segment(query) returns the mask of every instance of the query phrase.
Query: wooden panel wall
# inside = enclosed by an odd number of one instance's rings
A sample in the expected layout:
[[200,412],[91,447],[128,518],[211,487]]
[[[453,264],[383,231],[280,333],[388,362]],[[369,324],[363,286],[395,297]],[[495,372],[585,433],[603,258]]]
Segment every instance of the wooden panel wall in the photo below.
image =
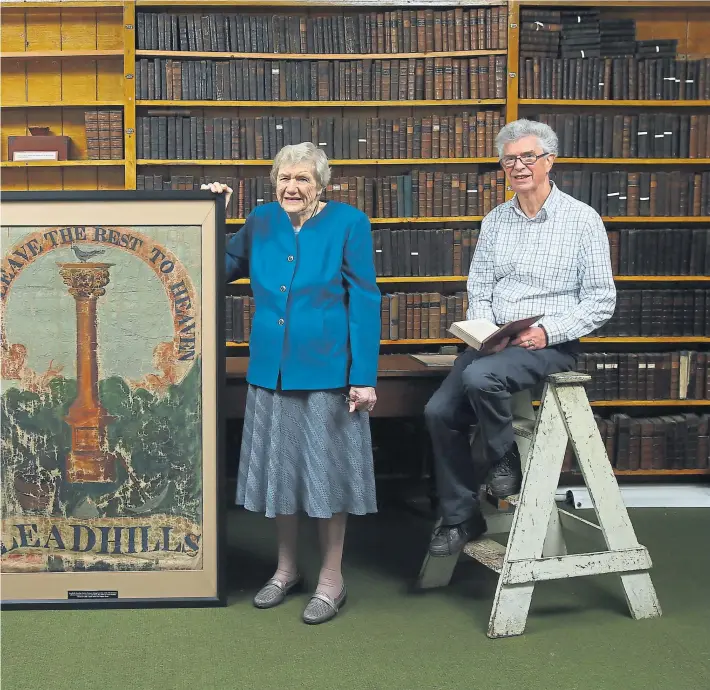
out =
[[[123,101],[122,61],[120,56],[106,59],[93,59],[82,56],[72,57],[46,57],[14,60],[4,59],[2,66],[2,88],[4,104],[48,102],[60,102]],[[25,51],[122,50],[122,8],[108,7],[96,9],[54,9],[4,10],[2,14],[2,48],[4,52]]]
[[[48,126],[52,134],[66,135],[71,138],[70,159],[87,159],[86,135],[84,126],[85,112],[107,102],[123,103],[123,56],[119,55],[101,59],[80,56],[3,59],[0,80],[3,106],[36,103],[37,107],[17,108],[3,108],[0,158],[8,161],[8,136],[28,134],[30,126]],[[123,50],[123,17],[121,7],[99,8],[55,8],[9,9],[2,12],[0,40],[3,52],[79,51],[84,50]],[[49,167],[3,168],[1,189],[124,189],[124,167]],[[77,107],[61,107],[64,103]]]

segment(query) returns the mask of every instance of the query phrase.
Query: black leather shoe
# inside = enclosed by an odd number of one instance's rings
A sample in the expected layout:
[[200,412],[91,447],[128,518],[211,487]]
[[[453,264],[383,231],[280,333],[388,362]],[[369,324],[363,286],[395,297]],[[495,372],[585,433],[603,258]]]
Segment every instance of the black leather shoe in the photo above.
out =
[[486,482],[490,494],[497,498],[504,498],[519,493],[521,487],[522,477],[521,462],[517,444],[514,443],[512,447],[504,456],[501,460],[494,464],[489,473]]
[[433,556],[442,557],[456,555],[461,552],[466,543],[476,539],[486,532],[487,527],[485,519],[480,512],[467,521],[456,525],[443,525],[436,528],[429,546],[429,554]]

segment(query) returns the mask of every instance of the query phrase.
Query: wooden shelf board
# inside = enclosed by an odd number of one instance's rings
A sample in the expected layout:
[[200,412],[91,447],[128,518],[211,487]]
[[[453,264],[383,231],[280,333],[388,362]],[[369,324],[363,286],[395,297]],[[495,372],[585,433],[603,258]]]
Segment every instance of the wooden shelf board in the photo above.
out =
[[[466,282],[469,276],[448,276],[381,276],[377,277],[377,283],[419,283],[452,282]],[[614,276],[615,282],[710,282],[710,276]],[[248,284],[250,279],[240,279],[232,282],[232,284]]]
[[123,57],[123,50],[50,50],[46,51],[22,51],[0,52],[0,58],[20,59],[53,58],[91,57],[92,58]]
[[[471,164],[498,163],[498,158],[446,158],[430,159],[424,158],[402,159],[330,159],[328,164],[341,166],[390,165],[434,164],[438,165],[449,164]],[[233,160],[225,159],[221,160],[205,159],[172,159],[168,160],[154,159],[139,159],[135,162],[139,165],[159,166],[164,165],[176,166],[181,165],[239,166],[267,166],[273,163],[272,159],[249,160]]]
[[[432,217],[410,218],[370,218],[371,224],[411,224],[434,223],[465,222],[480,222],[484,216],[459,216],[455,217]],[[246,219],[227,219],[226,224],[243,224]]]
[[519,106],[536,105],[588,106],[608,106],[631,107],[667,107],[672,108],[679,107],[695,107],[702,108],[710,106],[710,101],[706,100],[597,100],[578,100],[568,99],[564,100],[556,99],[518,99]]
[[618,223],[704,223],[710,223],[710,216],[671,217],[669,216],[626,216],[624,217],[603,217],[603,222]]
[[125,165],[125,160],[109,159],[89,159],[85,160],[77,160],[55,161],[51,160],[21,161],[4,161],[0,162],[0,168],[45,167],[69,167],[86,166],[90,167],[103,166],[108,166],[121,167]]
[[685,8],[702,7],[706,0],[518,0],[518,5],[547,7],[550,6],[557,6],[570,8],[570,4],[575,7],[599,7],[602,3],[605,8],[612,7],[616,7],[628,9],[632,7],[641,8]]
[[624,165],[690,165],[694,164],[703,165],[710,165],[710,158],[700,158],[692,159],[680,158],[676,159],[670,158],[649,159],[631,158],[567,158],[561,157],[554,160],[558,164],[596,164],[603,165],[607,164]]
[[417,58],[457,57],[464,58],[489,55],[505,55],[508,51],[502,50],[446,51],[425,53],[415,52],[403,53],[361,54],[307,54],[273,53],[205,52],[175,51],[145,50],[137,50],[135,56],[148,58],[165,57],[171,57],[189,59],[260,59],[283,60],[307,60],[311,61],[324,60],[370,60],[379,59],[383,60]]
[[[420,276],[400,277],[380,276],[376,278],[376,283],[427,283],[450,282],[466,282],[467,276]],[[250,280],[247,278],[232,281],[230,284],[236,284],[243,285],[250,284]]]
[[625,276],[614,276],[614,280],[617,282],[710,282],[710,276]]
[[48,107],[84,107],[88,108],[93,107],[123,107],[123,101],[117,100],[111,100],[109,101],[77,102],[75,101],[41,101],[29,103],[1,103],[0,108],[4,109],[9,108],[25,108]]
[[[459,216],[453,217],[395,218],[370,218],[371,224],[402,224],[464,222],[477,222],[482,220],[483,216]],[[699,216],[696,217],[604,217],[603,222],[620,223],[710,223],[710,216]],[[225,222],[229,224],[243,224],[245,219],[229,219]]]
[[120,0],[86,0],[82,1],[58,0],[47,0],[7,1],[3,0],[0,4],[1,9],[58,9],[74,9],[93,8],[114,7],[118,8],[122,7],[124,3]]
[[[267,9],[271,7],[293,7],[303,9],[310,7],[331,7],[342,6],[354,9],[356,3],[351,0],[309,0],[305,2],[301,0],[250,0],[136,0],[137,6],[191,6],[212,7],[248,6],[257,9]],[[402,8],[402,0],[359,0],[357,7],[383,7],[390,6]],[[439,4],[445,6],[470,6],[470,0],[451,0],[447,2],[435,1],[432,6]],[[487,6],[500,6],[506,4],[506,0],[476,0],[476,5]]]
[[581,342],[596,343],[615,343],[619,344],[626,343],[663,343],[667,344],[680,343],[710,343],[710,337],[700,336],[677,336],[655,337],[643,337],[629,336],[621,337],[585,337],[581,338]]
[[365,101],[260,101],[256,100],[244,101],[227,101],[205,100],[196,101],[178,100],[136,100],[136,106],[177,107],[266,107],[299,107],[303,108],[312,107],[378,107],[387,106],[410,107],[417,106],[484,105],[505,105],[505,99],[467,99],[465,100],[437,100]]

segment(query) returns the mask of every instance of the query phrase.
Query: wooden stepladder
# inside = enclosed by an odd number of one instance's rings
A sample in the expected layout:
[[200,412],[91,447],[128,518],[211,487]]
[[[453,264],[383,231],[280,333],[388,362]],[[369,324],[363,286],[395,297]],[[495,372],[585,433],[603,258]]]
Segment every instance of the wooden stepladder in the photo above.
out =
[[[487,537],[467,543],[464,554],[475,559],[500,574],[492,608],[487,635],[492,638],[521,635],[524,631],[535,583],[542,581],[619,572],[632,618],[638,619],[660,616],[661,610],[649,573],[651,560],[647,549],[638,543],[583,386],[592,377],[574,372],[552,374],[547,378],[538,415],[534,415],[530,395],[516,394],[514,398],[514,428],[523,466],[523,479],[520,494],[506,498],[500,505],[507,506],[507,512],[498,511],[486,516],[489,535],[509,531],[507,547]],[[598,518],[599,526],[556,506],[555,495],[569,438],[572,445]],[[427,554],[419,574],[418,585],[422,588],[446,586],[451,578],[459,556],[433,557]],[[568,555],[562,527],[575,531],[603,536],[606,546],[604,551]]]

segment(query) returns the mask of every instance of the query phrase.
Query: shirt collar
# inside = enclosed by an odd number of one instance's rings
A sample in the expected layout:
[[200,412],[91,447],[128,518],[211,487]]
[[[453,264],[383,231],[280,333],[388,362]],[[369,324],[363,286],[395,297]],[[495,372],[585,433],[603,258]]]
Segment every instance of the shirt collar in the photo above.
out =
[[517,215],[531,222],[543,222],[547,220],[552,216],[559,205],[561,198],[561,193],[553,181],[550,180],[551,190],[542,207],[534,218],[529,218],[521,209],[518,201],[517,194],[513,197],[511,207]]

